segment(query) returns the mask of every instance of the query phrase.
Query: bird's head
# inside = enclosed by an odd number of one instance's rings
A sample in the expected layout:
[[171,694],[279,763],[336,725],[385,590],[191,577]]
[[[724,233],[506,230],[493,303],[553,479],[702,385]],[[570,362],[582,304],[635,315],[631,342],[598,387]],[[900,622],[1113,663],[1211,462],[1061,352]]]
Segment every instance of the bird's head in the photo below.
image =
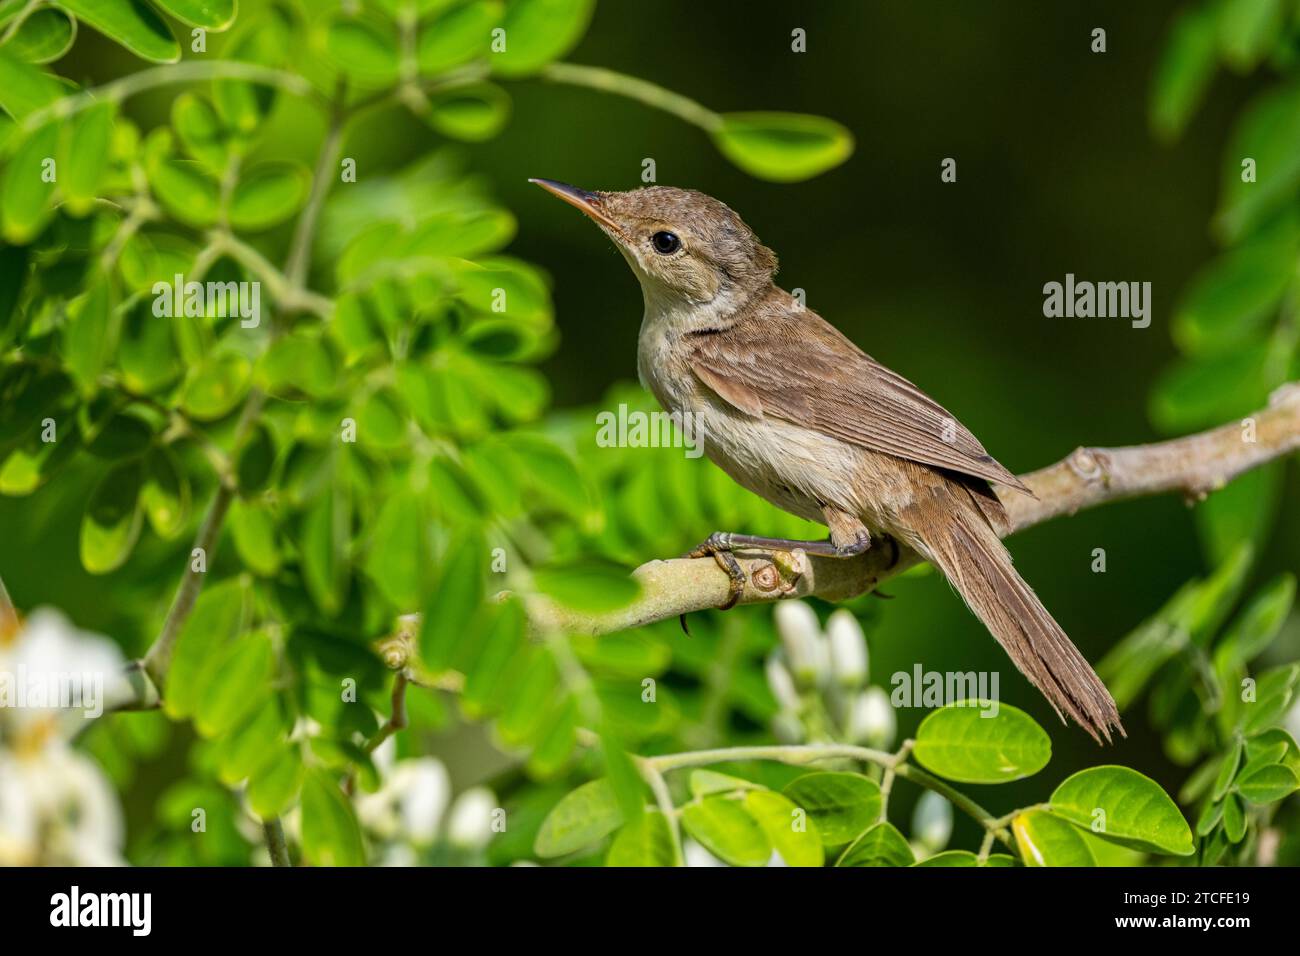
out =
[[641,283],[647,301],[669,309],[696,309],[703,306],[723,307],[740,303],[770,284],[778,264],[774,252],[762,245],[749,227],[726,204],[698,191],[661,186],[653,186],[625,192],[592,192],[550,180],[533,178],[533,182],[584,212],[615,242]]

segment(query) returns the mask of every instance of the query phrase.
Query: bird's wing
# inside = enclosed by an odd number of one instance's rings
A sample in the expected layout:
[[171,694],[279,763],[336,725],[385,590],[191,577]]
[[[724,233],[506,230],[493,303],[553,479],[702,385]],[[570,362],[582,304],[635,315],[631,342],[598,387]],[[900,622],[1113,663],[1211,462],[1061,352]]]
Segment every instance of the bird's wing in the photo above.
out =
[[701,382],[727,402],[750,415],[785,420],[859,446],[1009,486],[1031,495],[1028,487],[987,453],[979,441],[954,416],[906,379],[872,359],[815,313],[770,306],[750,313],[728,329],[691,333],[691,367]]

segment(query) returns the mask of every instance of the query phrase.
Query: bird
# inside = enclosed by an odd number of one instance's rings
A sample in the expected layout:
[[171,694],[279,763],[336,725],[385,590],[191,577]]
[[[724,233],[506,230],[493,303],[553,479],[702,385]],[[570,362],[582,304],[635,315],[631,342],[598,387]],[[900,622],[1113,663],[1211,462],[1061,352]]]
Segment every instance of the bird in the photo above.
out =
[[1032,496],[1030,488],[989,454],[968,428],[911,382],[875,360],[802,301],[776,285],[777,257],[727,204],[696,190],[656,185],[625,191],[590,191],[546,178],[529,180],[586,214],[611,239],[641,284],[645,310],[638,336],[637,368],[640,380],[667,412],[692,417],[708,458],[738,483],[781,509],[827,527],[829,540],[804,542],[722,531],[713,533],[687,556],[712,556],[731,577],[729,608],[742,594],[746,579],[733,550],[790,550],[848,559],[872,547],[902,543],[936,566],[1064,722],[1068,715],[1098,742],[1124,731],[1114,700],[1102,681],[1016,569],[1001,539],[1010,525],[994,485]]

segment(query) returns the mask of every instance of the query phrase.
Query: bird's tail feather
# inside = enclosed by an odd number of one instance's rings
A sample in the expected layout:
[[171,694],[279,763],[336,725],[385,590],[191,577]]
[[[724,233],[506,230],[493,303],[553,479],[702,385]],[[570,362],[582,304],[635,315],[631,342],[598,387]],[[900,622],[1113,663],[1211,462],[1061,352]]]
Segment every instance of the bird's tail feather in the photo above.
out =
[[1011,557],[986,519],[976,511],[963,508],[938,513],[933,508],[918,525],[927,531],[914,545],[927,559],[938,566],[1030,682],[1042,692],[1063,720],[1066,714],[1098,740],[1110,743],[1112,727],[1125,735],[1115,703],[1107,688],[1012,564]]

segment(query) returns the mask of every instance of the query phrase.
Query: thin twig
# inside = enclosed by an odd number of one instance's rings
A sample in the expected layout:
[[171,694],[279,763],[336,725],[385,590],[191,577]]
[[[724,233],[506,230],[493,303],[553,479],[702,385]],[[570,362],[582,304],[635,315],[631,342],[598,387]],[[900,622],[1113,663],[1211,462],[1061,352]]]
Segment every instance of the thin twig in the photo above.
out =
[[273,817],[263,821],[263,831],[273,867],[290,867],[291,864],[281,822],[278,817]]

